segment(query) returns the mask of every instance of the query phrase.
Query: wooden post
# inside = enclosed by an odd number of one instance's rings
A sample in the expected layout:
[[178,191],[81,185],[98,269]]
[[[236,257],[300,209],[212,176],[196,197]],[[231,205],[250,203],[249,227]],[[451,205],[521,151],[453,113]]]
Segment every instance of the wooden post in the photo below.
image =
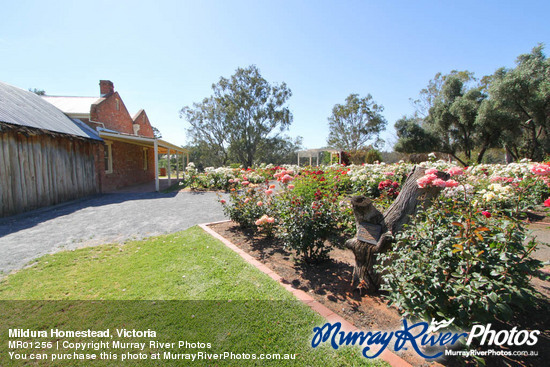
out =
[[180,156],[176,150],[176,155],[175,153],[176,159],[176,183],[179,183],[179,156]]
[[159,192],[159,179],[158,160],[158,142],[156,138],[154,141],[154,159],[155,179],[155,188],[156,192]]
[[170,150],[171,149],[167,148],[167,166],[168,184],[169,188],[171,185],[171,163],[170,154]]
[[[366,289],[373,291],[378,290],[381,282],[381,275],[374,271],[374,267],[378,253],[387,252],[391,247],[393,239],[402,229],[405,224],[409,222],[411,216],[415,214],[419,206],[429,207],[443,188],[433,186],[422,188],[418,187],[417,180],[425,175],[425,168],[415,167],[406,180],[397,198],[383,214],[377,210],[369,199],[363,196],[354,196],[351,201],[356,221],[357,233],[356,237],[346,241],[345,246],[353,251],[355,258],[354,274],[352,284],[357,280],[361,283],[366,283]],[[437,177],[446,180],[450,179],[446,172],[436,172]]]

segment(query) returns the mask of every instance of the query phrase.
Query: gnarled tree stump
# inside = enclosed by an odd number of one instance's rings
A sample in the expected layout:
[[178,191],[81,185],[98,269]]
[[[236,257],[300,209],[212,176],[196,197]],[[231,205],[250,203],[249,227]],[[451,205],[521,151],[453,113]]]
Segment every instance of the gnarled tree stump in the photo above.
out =
[[[407,178],[398,197],[383,214],[377,210],[369,199],[363,196],[354,196],[351,201],[356,221],[357,236],[345,242],[345,246],[353,251],[355,258],[355,264],[352,285],[356,281],[365,282],[367,290],[378,290],[381,282],[381,275],[374,271],[374,266],[376,262],[377,254],[388,251],[391,247],[394,236],[400,232],[405,224],[409,222],[410,216],[415,214],[420,205],[424,208],[428,208],[443,189],[439,187],[431,186],[424,188],[418,187],[417,180],[425,175],[425,168],[416,166],[411,172]],[[435,174],[443,180],[449,180],[449,174],[440,171]]]

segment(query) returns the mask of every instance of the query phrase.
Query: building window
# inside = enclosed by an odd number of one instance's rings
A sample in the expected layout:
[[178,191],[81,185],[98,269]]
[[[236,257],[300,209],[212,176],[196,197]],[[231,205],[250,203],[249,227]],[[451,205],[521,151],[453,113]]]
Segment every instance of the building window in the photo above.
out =
[[120,108],[119,104],[119,100],[117,98],[116,101],[116,110],[118,111]]
[[106,140],[105,145],[104,154],[105,174],[109,174],[113,172],[112,151],[112,142],[107,142]]
[[148,168],[148,148],[143,148],[143,168],[146,172]]

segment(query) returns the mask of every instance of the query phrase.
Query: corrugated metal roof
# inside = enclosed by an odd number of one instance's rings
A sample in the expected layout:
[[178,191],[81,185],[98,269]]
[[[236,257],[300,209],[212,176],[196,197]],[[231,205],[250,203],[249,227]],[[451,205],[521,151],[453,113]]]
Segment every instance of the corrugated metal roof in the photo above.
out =
[[79,124],[75,123],[60,110],[34,93],[0,82],[0,122],[45,130],[87,138],[98,140],[102,140],[94,130],[89,128],[85,128]]
[[90,97],[82,97],[60,96],[44,96],[42,98],[55,106],[66,114],[71,115],[77,114],[80,115],[89,115],[91,105],[102,101],[106,98]]

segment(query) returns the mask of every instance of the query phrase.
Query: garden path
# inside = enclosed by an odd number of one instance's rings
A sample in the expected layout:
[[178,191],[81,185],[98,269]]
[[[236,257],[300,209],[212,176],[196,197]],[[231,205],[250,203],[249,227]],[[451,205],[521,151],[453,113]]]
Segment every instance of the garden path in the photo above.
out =
[[533,257],[545,263],[545,269],[550,270],[550,223],[544,223],[534,223],[529,226],[529,230],[532,231],[532,235],[536,236],[537,241],[547,245],[539,245],[535,252],[534,251]]
[[221,205],[217,202],[217,194],[212,192],[186,192],[182,191],[165,194],[152,192],[115,193],[95,196],[6,218],[0,219],[0,276],[21,268],[31,261],[45,254],[107,243],[115,243],[133,239],[139,239],[183,230],[197,224],[225,219]]

